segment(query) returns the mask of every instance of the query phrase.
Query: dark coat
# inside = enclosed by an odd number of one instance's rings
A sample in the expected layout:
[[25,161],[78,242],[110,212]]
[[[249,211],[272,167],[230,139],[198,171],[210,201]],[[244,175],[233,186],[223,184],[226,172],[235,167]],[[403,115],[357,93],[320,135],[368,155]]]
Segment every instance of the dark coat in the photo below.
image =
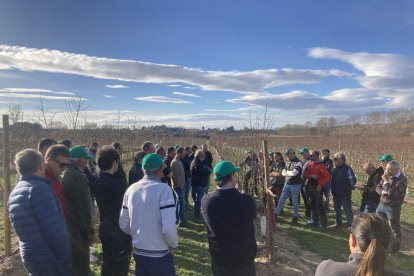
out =
[[191,165],[192,181],[192,186],[202,186],[204,187],[208,185],[208,182],[210,174],[208,165],[203,161],[197,158],[192,161]]
[[137,163],[134,163],[129,172],[129,185],[131,185],[137,182],[143,178],[144,174],[143,170],[142,169],[142,165]]

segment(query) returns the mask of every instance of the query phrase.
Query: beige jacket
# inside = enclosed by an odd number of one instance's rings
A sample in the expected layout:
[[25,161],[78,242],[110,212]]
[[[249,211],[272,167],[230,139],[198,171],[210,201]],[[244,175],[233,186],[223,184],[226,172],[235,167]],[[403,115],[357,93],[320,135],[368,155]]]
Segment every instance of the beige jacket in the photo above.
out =
[[171,163],[171,170],[173,173],[172,181],[173,187],[174,188],[180,188],[184,187],[185,183],[185,172],[184,167],[181,160],[176,157],[175,157]]

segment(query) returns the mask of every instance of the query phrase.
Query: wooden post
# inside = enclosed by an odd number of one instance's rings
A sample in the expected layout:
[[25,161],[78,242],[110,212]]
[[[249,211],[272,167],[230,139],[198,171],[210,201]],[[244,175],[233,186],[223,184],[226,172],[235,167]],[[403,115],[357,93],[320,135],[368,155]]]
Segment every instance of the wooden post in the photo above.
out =
[[272,197],[267,190],[270,188],[270,181],[268,152],[268,148],[267,141],[263,139],[263,153],[264,169],[265,181],[267,205],[267,244],[269,255],[270,260],[274,260],[275,255],[274,248],[273,234],[275,230],[274,211],[273,199]]
[[11,256],[11,230],[9,217],[7,205],[9,197],[10,191],[10,136],[9,119],[9,115],[3,115],[3,167],[4,189],[4,244],[5,256]]

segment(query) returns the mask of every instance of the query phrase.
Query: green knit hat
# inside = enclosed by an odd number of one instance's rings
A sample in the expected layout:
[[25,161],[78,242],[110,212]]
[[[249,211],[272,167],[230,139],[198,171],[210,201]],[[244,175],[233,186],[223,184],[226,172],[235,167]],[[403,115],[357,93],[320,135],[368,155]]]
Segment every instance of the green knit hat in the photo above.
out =
[[143,158],[142,165],[142,169],[145,171],[151,170],[155,170],[161,167],[163,167],[162,166],[164,162],[162,158],[159,154],[153,153],[149,154],[148,154]]
[[229,161],[222,161],[217,164],[216,165],[214,168],[215,180],[219,180],[228,175],[229,175],[234,172],[240,171],[241,168],[233,165],[233,163]]

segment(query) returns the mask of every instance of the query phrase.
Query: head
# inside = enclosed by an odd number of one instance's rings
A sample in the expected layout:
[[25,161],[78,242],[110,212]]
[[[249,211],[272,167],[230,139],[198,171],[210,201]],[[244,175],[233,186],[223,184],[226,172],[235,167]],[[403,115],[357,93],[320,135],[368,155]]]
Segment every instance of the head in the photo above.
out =
[[176,154],[175,149],[174,147],[169,147],[167,150],[167,154],[170,158],[174,158]]
[[344,153],[342,152],[338,152],[334,154],[334,158],[333,159],[335,167],[341,166],[342,165],[346,163],[346,158]]
[[394,160],[392,160],[388,162],[385,168],[385,172],[386,172],[391,176],[395,176],[401,169],[401,168],[398,162]]
[[192,152],[195,153],[198,148],[196,145],[193,145],[192,148]]
[[281,152],[275,152],[273,156],[275,162],[284,162],[283,155],[282,156]]
[[207,144],[202,144],[202,149],[205,153],[208,149]]
[[134,163],[137,164],[141,165],[142,163],[143,158],[147,155],[146,154],[144,151],[139,151],[135,153],[133,159]]
[[370,176],[374,174],[376,170],[375,166],[374,165],[374,164],[369,162],[369,163],[364,164],[363,170]]
[[118,151],[119,155],[123,154],[122,153],[122,149],[123,150],[122,146],[119,142],[115,142],[111,144],[113,145],[112,146]]
[[381,163],[381,165],[385,171],[385,169],[388,163],[389,162],[395,159],[393,157],[391,154],[385,154],[383,155],[379,158],[379,159]]
[[191,156],[189,155],[193,152],[192,151],[191,147],[186,147],[185,150],[185,155],[187,156]]
[[92,152],[96,152],[99,146],[100,145],[96,142],[93,142],[90,147],[90,151]]
[[161,146],[161,147],[156,148],[155,153],[158,154],[164,159],[167,155],[165,148]]
[[221,161],[215,166],[213,171],[215,176],[215,180],[218,187],[230,186],[231,187],[236,187],[237,183],[237,172],[242,168],[234,166],[231,161]]
[[144,172],[145,175],[154,176],[160,179],[164,176],[163,170],[164,166],[163,158],[158,154],[154,153],[150,153],[152,154],[147,154],[143,159],[142,164],[142,168]]
[[152,153],[156,152],[155,151],[155,149],[153,143],[149,141],[145,141],[141,146],[141,150],[147,154]]
[[310,153],[310,159],[311,161],[315,161],[319,160],[320,153],[318,152],[320,151],[312,150]]
[[195,154],[195,158],[200,160],[203,161],[204,159],[204,151],[200,149],[196,151]]
[[70,163],[70,153],[68,148],[62,144],[57,144],[52,146],[51,146],[46,153],[45,158],[45,163],[48,168],[56,175],[60,175],[66,168]]
[[34,175],[44,177],[45,173],[45,169],[44,158],[40,152],[33,149],[26,149],[17,153],[15,157],[15,165],[18,172],[20,176],[27,175]]
[[62,144],[65,146],[69,149],[72,147],[73,147],[73,141],[70,139],[65,139],[61,140],[57,143]]
[[120,158],[119,152],[112,146],[106,145],[99,149],[97,153],[97,163],[101,171],[113,174],[117,172]]
[[322,152],[323,159],[327,159],[330,158],[330,150],[326,148],[327,149],[323,149]]
[[45,156],[46,152],[50,146],[57,144],[56,140],[49,138],[43,138],[39,141],[38,146],[38,151],[41,152],[42,155]]
[[183,147],[179,147],[176,152],[177,159],[178,158],[180,159],[184,158],[186,152],[184,148]]
[[307,147],[303,147],[297,152],[301,155],[302,159],[307,160],[311,159],[310,158],[310,153],[308,148]]
[[289,160],[291,160],[296,157],[296,154],[294,149],[293,148],[289,148],[285,154]]
[[93,155],[86,151],[85,147],[81,146],[75,146],[70,149],[70,157],[73,162],[82,170],[86,168],[88,160],[92,160],[96,158]]
[[362,214],[355,218],[350,230],[349,241],[349,245],[351,253],[363,253],[364,257],[361,261],[356,275],[360,276],[371,275],[382,275],[384,268],[386,255],[386,251],[389,247],[392,240],[392,232],[387,220],[376,214]]

